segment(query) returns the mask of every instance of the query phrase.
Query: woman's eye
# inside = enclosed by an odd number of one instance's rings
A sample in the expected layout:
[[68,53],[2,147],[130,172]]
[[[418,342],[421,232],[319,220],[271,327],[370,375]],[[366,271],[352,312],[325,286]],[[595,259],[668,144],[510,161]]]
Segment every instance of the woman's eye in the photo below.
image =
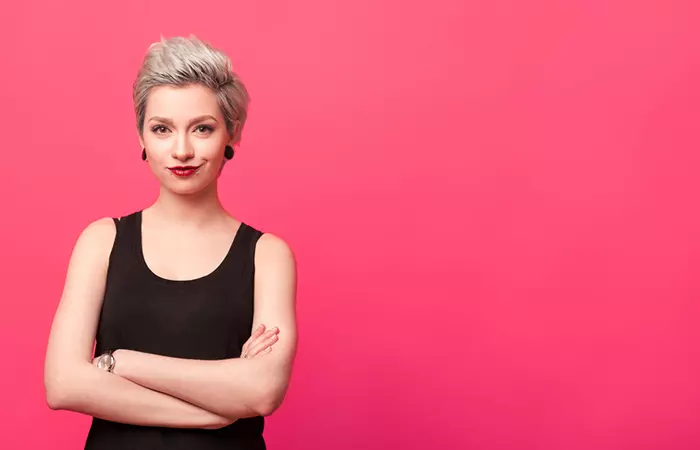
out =
[[211,126],[207,125],[200,125],[196,127],[196,131],[202,133],[208,133],[214,130],[213,129]]
[[159,134],[164,133],[168,131],[166,127],[161,125],[157,125],[152,128],[152,130],[153,132]]

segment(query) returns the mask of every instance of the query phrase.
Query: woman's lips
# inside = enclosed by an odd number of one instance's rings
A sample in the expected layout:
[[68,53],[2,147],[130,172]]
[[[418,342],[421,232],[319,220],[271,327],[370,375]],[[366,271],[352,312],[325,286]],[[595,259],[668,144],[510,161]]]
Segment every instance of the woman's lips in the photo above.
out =
[[200,166],[178,166],[174,167],[167,168],[175,175],[179,177],[188,177],[196,173]]

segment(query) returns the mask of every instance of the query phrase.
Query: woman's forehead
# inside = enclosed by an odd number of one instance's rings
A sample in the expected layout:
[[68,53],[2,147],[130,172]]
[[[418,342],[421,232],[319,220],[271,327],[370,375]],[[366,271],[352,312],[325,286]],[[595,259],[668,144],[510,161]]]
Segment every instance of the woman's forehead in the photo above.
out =
[[206,115],[214,116],[217,120],[221,118],[221,113],[216,95],[208,88],[200,85],[190,85],[181,87],[175,86],[159,86],[152,89],[149,93],[146,108],[146,113],[147,119],[152,116],[166,117],[176,121],[179,120],[189,120],[195,117]]

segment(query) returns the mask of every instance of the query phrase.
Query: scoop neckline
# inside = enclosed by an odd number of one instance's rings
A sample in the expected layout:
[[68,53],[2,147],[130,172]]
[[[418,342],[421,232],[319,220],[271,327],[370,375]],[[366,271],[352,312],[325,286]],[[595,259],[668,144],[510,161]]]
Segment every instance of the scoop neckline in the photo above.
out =
[[244,222],[241,222],[236,231],[227,252],[224,257],[214,269],[208,273],[192,279],[180,280],[165,278],[155,273],[148,265],[145,259],[143,249],[142,216],[143,210],[137,212],[136,226],[137,232],[137,250],[139,262],[151,278],[163,284],[177,285],[194,284],[211,278],[217,275],[221,271],[231,258],[237,243],[240,239],[243,230],[246,225]]

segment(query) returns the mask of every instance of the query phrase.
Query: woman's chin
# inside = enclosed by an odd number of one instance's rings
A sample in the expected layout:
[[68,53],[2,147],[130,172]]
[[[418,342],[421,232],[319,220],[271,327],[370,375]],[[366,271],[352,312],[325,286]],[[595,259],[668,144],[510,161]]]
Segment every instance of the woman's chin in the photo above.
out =
[[166,180],[163,186],[169,191],[174,194],[186,196],[193,195],[203,192],[208,188],[210,183],[206,183],[203,179],[197,180]]

